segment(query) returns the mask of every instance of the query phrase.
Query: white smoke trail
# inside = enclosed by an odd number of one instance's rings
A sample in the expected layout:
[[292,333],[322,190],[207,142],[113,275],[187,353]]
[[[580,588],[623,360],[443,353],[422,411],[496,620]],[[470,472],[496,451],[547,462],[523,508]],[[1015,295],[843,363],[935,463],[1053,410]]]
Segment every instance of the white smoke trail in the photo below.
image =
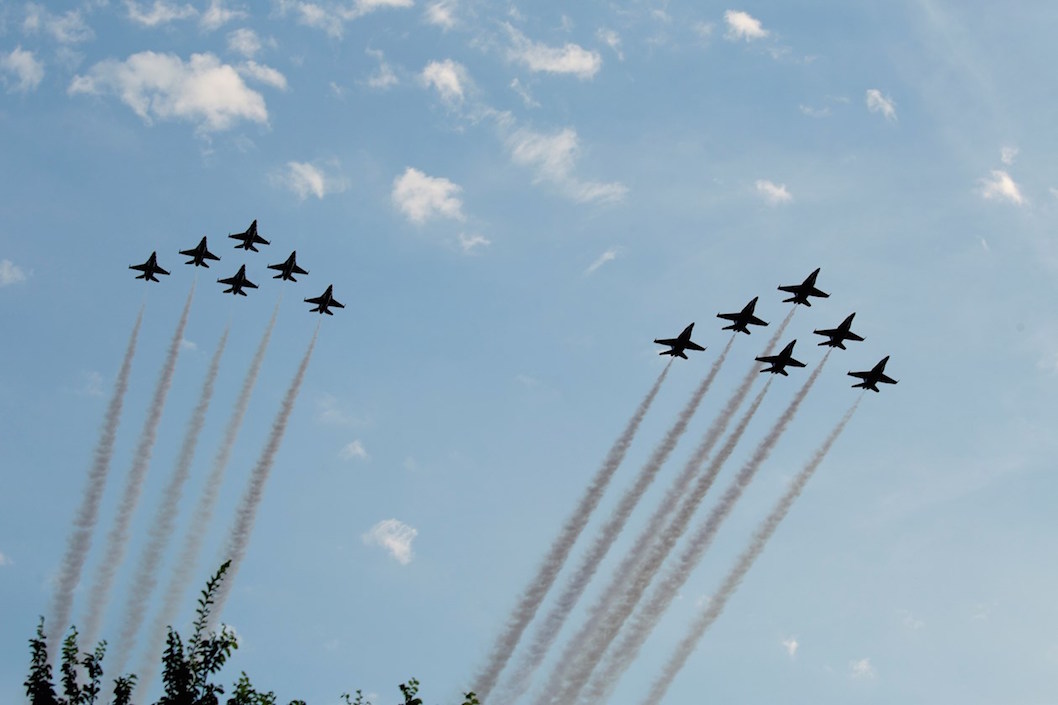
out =
[[[589,646],[589,641],[610,643],[642,594],[660,563],[649,569],[639,568],[651,547],[655,546],[662,527],[672,516],[676,506],[685,497],[688,486],[740,407],[764,365],[756,362],[749,370],[707,431],[701,442],[639,536],[590,611],[586,621],[570,641],[549,677],[544,693],[562,693],[567,697],[574,682],[581,688],[603,653]],[[693,511],[711,485],[723,463],[712,463],[705,477],[700,479],[695,490],[698,499],[684,505]],[[766,345],[764,356],[771,353],[795,314],[796,306],[792,308],[773,333]],[[756,404],[740,425],[741,430],[732,435],[722,454],[724,460],[730,454],[756,409]],[[623,594],[625,601],[633,600],[622,617],[608,617]],[[609,637],[595,637],[605,618],[610,622]],[[737,334],[732,337],[719,362],[725,356]],[[541,695],[537,705],[547,702],[549,696]],[[666,546],[662,562],[671,548],[671,543]],[[675,543],[686,526],[670,542]],[[630,583],[629,578],[634,573],[638,577]]]
[[613,651],[604,668],[594,677],[589,685],[587,696],[594,702],[601,702],[613,687],[615,682],[638,654],[643,643],[710,546],[721,524],[729,514],[794,417],[800,405],[814,384],[829,357],[829,350],[777,421],[739,472],[707,519],[692,535],[676,566],[664,575],[651,597],[633,618],[624,636]]
[[237,511],[235,521],[230,532],[225,557],[231,564],[220,585],[214,604],[210,610],[210,627],[214,627],[231,591],[231,587],[245,555],[255,520],[258,507],[263,497],[263,492],[271,471],[308,366],[318,335],[319,327],[317,326],[303,358],[281,404],[280,410],[273,422],[271,433],[259,458],[251,473],[248,484]]
[[707,607],[692,625],[653,685],[647,697],[642,701],[644,705],[656,705],[660,703],[672,682],[696,647],[705,632],[722,612],[727,602],[782,521],[853,415],[861,400],[862,395],[853,405],[815,453],[809,462],[793,480],[787,490],[755,532],[750,544],[738,560]]
[[578,650],[577,658],[565,682],[557,681],[552,685],[562,688],[559,702],[572,702],[588,680],[609,646],[635,608],[653,577],[688,526],[696,510],[715,478],[734,450],[765,397],[771,384],[770,379],[755,398],[704,474],[699,477],[691,494],[680,505],[678,510],[652,545],[640,565],[630,567],[629,572],[616,574],[611,593],[609,603],[598,603],[592,619],[582,629],[578,636],[582,645]]
[[140,497],[144,480],[149,467],[158,429],[174,373],[195,290],[193,283],[177,326],[169,345],[166,356],[148,411],[113,525],[108,535],[106,551],[89,595],[89,603],[84,622],[83,643],[94,644],[98,636],[104,611],[115,576],[123,558],[129,536],[129,527]]
[[52,616],[48,626],[49,659],[54,663],[62,641],[61,635],[67,627],[72,610],[73,592],[79,581],[82,569],[91,545],[92,533],[98,517],[99,508],[112,458],[114,446],[143,314],[141,307],[130,335],[122,363],[115,381],[115,386],[104,416],[104,420],[89,472],[86,490],[74,519],[74,528],[68,540],[66,552],[61,566],[53,599]]
[[149,541],[142,551],[129,596],[123,624],[117,641],[110,670],[115,673],[122,673],[137,633],[143,620],[149,598],[157,583],[157,571],[172,533],[183,489],[190,475],[190,470],[200,434],[203,428],[212,397],[222,355],[226,345],[229,331],[225,329],[209,365],[198,401],[188,422],[185,437],[168,483],[163,491],[162,501],[149,530]]
[[672,363],[671,359],[657,379],[608,453],[573,512],[566,521],[535,576],[526,589],[494,647],[487,664],[475,680],[475,691],[482,700],[486,699],[494,686],[499,675],[509,659],[527,625],[531,621],[604,493],[613,475],[620,465],[641,423],[667,375]]
[[[527,653],[520,662],[499,702],[513,702],[523,694],[528,687],[532,675],[546,656],[597,567],[598,561],[590,554],[582,563],[575,577],[571,579],[537,631]],[[718,358],[714,362],[691,402],[697,406],[722,367],[735,339],[733,335]],[[666,502],[673,495],[679,495],[693,476],[693,467],[690,474],[686,469],[666,495]],[[662,521],[666,518],[657,511],[650,519],[651,525]],[[659,468],[665,458],[661,457],[656,461]]]
[[188,529],[180,555],[175,564],[161,607],[147,635],[147,644],[142,655],[137,690],[145,692],[156,672],[156,667],[166,639],[167,628],[173,621],[194,574],[194,569],[211,520],[227,466],[250,402],[251,398],[279,311],[277,304],[253,356],[222,438]]

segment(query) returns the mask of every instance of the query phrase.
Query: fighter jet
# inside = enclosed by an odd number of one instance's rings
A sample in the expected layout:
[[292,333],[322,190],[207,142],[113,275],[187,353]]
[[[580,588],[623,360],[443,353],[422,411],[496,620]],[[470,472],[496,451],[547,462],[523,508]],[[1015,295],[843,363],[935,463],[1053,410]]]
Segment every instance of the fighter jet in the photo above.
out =
[[792,302],[796,304],[802,304],[810,307],[811,304],[807,297],[812,296],[826,298],[830,295],[815,287],[815,282],[820,270],[818,267],[806,278],[802,284],[798,285],[779,286],[778,290],[794,294],[793,296],[784,300],[784,302]]
[[676,338],[664,339],[655,339],[654,342],[663,345],[670,346],[670,349],[659,353],[659,355],[665,355],[678,356],[684,359],[688,359],[685,353],[686,350],[699,351],[703,351],[707,349],[691,341],[690,338],[694,325],[693,321]]
[[754,297],[740,312],[734,313],[721,313],[717,314],[718,318],[725,319],[733,322],[732,324],[721,328],[724,330],[731,330],[750,334],[747,325],[767,326],[769,324],[753,314],[758,297]]
[[210,260],[219,261],[219,257],[208,251],[207,244],[207,238],[203,237],[198,245],[194,248],[182,251],[178,253],[193,258],[185,263],[185,264],[209,268],[209,264],[205,260]]
[[141,271],[142,273],[134,278],[143,280],[148,281],[160,282],[155,276],[157,274],[168,275],[171,273],[163,269],[157,264],[156,257],[156,252],[152,252],[147,261],[142,264],[136,265],[130,265],[129,269]]
[[258,235],[257,228],[257,221],[255,218],[247,230],[241,233],[229,234],[229,238],[241,240],[241,244],[235,246],[237,250],[240,248],[255,252],[260,251],[253,245],[258,244],[268,245],[269,242]]
[[285,262],[267,266],[270,269],[277,270],[281,273],[272,277],[284,280],[297,281],[292,274],[303,274],[307,276],[308,272],[297,265],[296,260],[296,250],[291,253]]
[[854,313],[848,316],[840,325],[832,329],[821,329],[813,330],[814,334],[820,335],[828,337],[828,340],[818,343],[819,346],[824,346],[837,347],[841,349],[846,349],[844,341],[848,340],[855,341],[863,341],[864,338],[850,331],[851,322],[856,314]]
[[259,287],[246,277],[245,270],[245,265],[242,265],[238,271],[234,276],[223,279],[217,279],[218,283],[226,284],[230,287],[222,293],[231,293],[234,295],[240,295],[244,296],[248,295],[243,290],[244,287],[257,289]]
[[766,372],[788,376],[785,367],[790,366],[801,367],[805,367],[805,364],[793,358],[792,353],[796,340],[792,340],[778,355],[764,356],[755,357],[757,361],[769,363],[770,367],[760,370],[761,373]]
[[332,293],[333,285],[329,285],[323,294],[317,297],[304,299],[305,302],[317,305],[310,312],[318,312],[321,314],[334,315],[328,308],[332,306],[339,308],[344,308],[344,305],[333,298]]
[[858,378],[862,382],[852,385],[853,388],[861,388],[879,392],[877,383],[896,384],[899,382],[891,378],[884,374],[884,369],[890,356],[886,356],[870,370],[866,371],[852,372],[848,372],[848,375]]

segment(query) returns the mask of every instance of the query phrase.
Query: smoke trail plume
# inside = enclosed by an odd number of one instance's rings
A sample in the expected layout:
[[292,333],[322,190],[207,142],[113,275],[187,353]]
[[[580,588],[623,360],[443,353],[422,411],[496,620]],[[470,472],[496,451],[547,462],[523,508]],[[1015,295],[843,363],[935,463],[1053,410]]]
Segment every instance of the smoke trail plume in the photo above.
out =
[[261,455],[251,473],[248,484],[237,511],[235,521],[230,531],[225,559],[231,561],[230,566],[221,583],[215,602],[210,611],[210,627],[214,627],[230,593],[232,585],[245,554],[263,493],[281,443],[315,346],[319,330],[317,326],[303,358],[281,404],[280,410],[273,422],[272,429]]
[[640,648],[672,600],[685,583],[714,539],[720,525],[729,514],[794,417],[800,405],[814,384],[829,357],[828,351],[750,458],[743,466],[705,522],[694,533],[675,567],[666,573],[649,600],[633,618],[628,630],[611,655],[603,669],[598,673],[589,686],[588,696],[595,702],[603,701],[615,682],[638,654]]
[[621,463],[641,423],[667,375],[672,363],[671,359],[657,379],[608,453],[573,512],[566,521],[535,576],[526,589],[494,647],[486,666],[475,680],[475,691],[482,700],[486,699],[494,686],[499,675],[509,659],[527,625],[532,619],[605,491],[613,475]]
[[[742,404],[763,365],[754,363],[709,428],[698,446],[615,572],[611,580],[589,612],[588,618],[568,644],[549,678],[545,693],[557,693],[565,684],[579,682],[581,688],[603,652],[594,653],[587,643],[601,626],[602,620],[613,611],[619,598],[624,594],[625,601],[632,600],[624,616],[616,618],[616,625],[608,628],[613,631],[604,641],[608,645],[645,590],[656,569],[685,529],[685,524],[666,547],[664,555],[654,568],[639,568],[651,547],[656,545],[661,529],[673,514],[678,503],[685,497],[688,486]],[[733,449],[756,409],[756,404],[725,447],[722,461],[711,464],[706,476],[698,481],[695,492],[696,499],[684,504],[693,511],[711,485],[723,462]],[[793,317],[797,307],[792,307],[766,344],[764,355],[771,354]],[[722,361],[737,335],[733,337],[718,362]],[[537,703],[546,703],[546,696],[541,696]],[[634,572],[637,577],[632,583],[628,581]]]
[[74,520],[74,528],[68,540],[67,548],[60,570],[53,600],[52,617],[49,623],[49,659],[54,662],[62,641],[61,635],[67,627],[72,610],[73,592],[78,582],[91,544],[92,532],[96,523],[112,456],[121,413],[143,315],[142,307],[136,318],[105,414],[103,423],[88,476],[87,487]]
[[653,685],[648,695],[642,702],[646,705],[657,705],[661,701],[675,677],[682,668],[705,632],[722,612],[727,602],[786,515],[853,415],[861,400],[862,395],[846,413],[808,463],[794,479],[785,493],[755,532],[750,544],[738,560],[707,607],[694,623]]
[[572,702],[582,688],[649,586],[650,582],[688,526],[696,510],[721,469],[734,450],[770,388],[770,379],[755,398],[706,471],[698,479],[691,493],[681,504],[669,523],[653,543],[640,566],[630,566],[628,573],[617,573],[608,595],[596,605],[591,618],[577,635],[580,645],[571,656],[573,664],[567,671],[570,675],[564,684],[559,677],[550,685],[562,688],[561,702]]
[[183,489],[189,477],[192,463],[200,434],[204,426],[207,412],[212,398],[220,362],[228,336],[228,329],[225,329],[208,368],[198,401],[189,420],[181,448],[168,483],[163,491],[161,505],[149,530],[149,540],[141,554],[136,574],[132,584],[123,623],[115,649],[111,670],[116,673],[122,673],[135,637],[143,619],[148,600],[157,583],[157,571],[172,533]]
[[[592,573],[582,574],[590,559],[586,559],[576,577],[570,581],[536,632],[526,654],[520,662],[500,702],[513,702],[527,689],[530,677],[546,656],[565,622],[587,585]],[[722,366],[731,348],[735,338],[732,336],[718,358],[714,362],[701,385],[702,393],[709,388]],[[670,488],[666,497],[682,491],[679,486],[682,481],[685,487],[690,478],[681,475],[674,487]],[[652,524],[665,519],[656,512],[651,519]],[[590,569],[594,573],[594,563]]]
[[161,607],[149,631],[141,665],[137,672],[140,676],[138,687],[142,693],[149,686],[165,641],[168,626],[172,623],[190,583],[206,532],[210,523],[226,469],[250,402],[251,398],[279,311],[277,304],[253,356],[222,439],[189,526],[180,555],[175,564]]
[[172,338],[146,417],[114,523],[108,535],[106,551],[90,593],[88,609],[84,621],[83,643],[94,644],[98,636],[104,611],[115,576],[123,558],[129,536],[129,526],[140,497],[144,480],[149,467],[158,428],[172,381],[192,302],[195,288],[193,283]]

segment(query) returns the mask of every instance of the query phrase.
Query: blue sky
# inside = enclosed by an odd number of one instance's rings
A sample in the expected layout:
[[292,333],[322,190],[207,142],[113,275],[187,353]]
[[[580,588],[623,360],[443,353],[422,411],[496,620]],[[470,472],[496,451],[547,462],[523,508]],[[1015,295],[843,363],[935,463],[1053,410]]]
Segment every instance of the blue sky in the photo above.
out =
[[[204,583],[275,412],[318,321],[301,301],[331,284],[346,309],[323,321],[317,345],[224,618],[243,638],[226,679],[242,670],[281,697],[329,703],[356,687],[395,700],[397,683],[417,675],[431,703],[453,701],[470,683],[518,595],[612,442],[665,363],[651,342],[696,321],[695,339],[710,350],[675,365],[588,533],[599,524],[728,339],[714,316],[760,295],[757,313],[775,325],[788,311],[774,287],[799,281],[815,267],[830,298],[797,312],[788,333],[811,366],[820,356],[810,330],[835,325],[853,310],[864,342],[836,352],[794,422],[613,699],[637,703],[702,598],[715,589],[761,517],[854,399],[845,370],[865,369],[887,354],[898,385],[868,398],[668,695],[670,701],[1055,703],[1057,540],[1053,519],[1058,323],[1052,301],[1058,269],[1055,100],[1039,82],[1055,57],[1053,5],[939,1],[720,5],[669,2],[559,3],[381,0],[260,3],[88,0],[67,6],[0,1],[0,316],[6,333],[0,346],[0,701],[21,698],[29,635],[48,604],[102,417],[136,311],[146,313],[96,539],[81,586],[91,581],[163,355],[193,280],[197,291],[128,554],[136,557],[217,340],[229,323],[232,333],[183,508],[196,496],[252,353],[278,299],[279,320],[224,486],[196,585]],[[655,499],[767,338],[743,336],[646,504]],[[801,382],[778,378],[736,459],[744,458]],[[205,236],[222,261],[196,274],[175,254]],[[295,285],[272,281],[264,268],[295,250],[309,275]],[[243,264],[260,289],[233,301],[213,281]],[[225,236],[256,220],[271,246],[244,255]],[[146,286],[126,269],[155,251],[172,276]],[[126,559],[113,603],[133,573]],[[389,543],[364,539],[381,525]],[[103,636],[118,628],[112,605]]]

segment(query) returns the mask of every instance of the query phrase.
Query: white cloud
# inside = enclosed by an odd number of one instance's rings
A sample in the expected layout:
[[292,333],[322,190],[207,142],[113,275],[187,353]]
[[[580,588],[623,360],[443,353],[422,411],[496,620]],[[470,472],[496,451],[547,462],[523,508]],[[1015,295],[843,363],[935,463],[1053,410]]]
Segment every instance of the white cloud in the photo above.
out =
[[233,10],[225,6],[224,0],[211,0],[210,5],[202,15],[200,22],[200,26],[207,31],[213,31],[217,29],[231,21],[238,19],[244,19],[248,16],[246,12],[239,10]]
[[149,51],[132,55],[124,61],[109,59],[95,64],[86,75],[77,75],[67,89],[70,94],[115,94],[149,125],[153,119],[168,120],[183,120],[195,123],[202,132],[226,130],[242,119],[267,125],[268,115],[263,97],[246,86],[235,67],[222,63],[212,54],[192,54],[188,62],[173,54],[162,54]]
[[569,127],[551,135],[538,133],[525,129],[518,130],[507,141],[515,164],[534,168],[536,172],[535,182],[546,181],[553,183],[568,197],[578,202],[615,201],[622,199],[627,194],[627,187],[617,182],[604,183],[580,180],[571,175],[579,152],[579,142],[576,132]]
[[341,408],[339,401],[334,396],[328,395],[323,395],[317,403],[318,409],[318,418],[320,422],[329,425],[347,427],[358,427],[364,425],[363,420],[350,414]]
[[757,180],[755,183],[755,188],[768,204],[774,206],[779,205],[793,201],[793,196],[789,192],[784,184],[776,184],[768,180]]
[[412,543],[419,531],[395,519],[388,519],[379,522],[361,537],[366,545],[375,545],[386,549],[397,561],[403,565],[409,564],[413,558]]
[[[0,80],[6,88],[9,93],[18,92],[27,92],[37,89],[45,74],[43,63],[37,59],[32,51],[23,50],[20,45],[7,54],[0,54]],[[8,80],[10,75],[14,80]]]
[[262,49],[262,44],[258,36],[252,29],[246,28],[241,28],[231,31],[227,36],[227,44],[229,51],[240,54],[248,59],[252,59]]
[[799,110],[805,115],[816,118],[823,118],[831,115],[831,110],[829,106],[825,106],[821,108],[816,108],[802,104],[799,106]]
[[28,274],[21,268],[8,259],[4,259],[0,261],[0,287],[4,287],[26,281]]
[[887,120],[895,121],[897,119],[895,109],[895,102],[888,96],[883,96],[879,89],[868,89],[866,92],[866,104],[869,111],[873,113],[881,112]]
[[104,381],[102,375],[97,371],[86,371],[82,375],[82,382],[80,387],[77,391],[79,395],[94,397],[102,397],[104,394]]
[[400,82],[392,67],[384,60],[383,51],[369,49],[365,51],[370,55],[376,58],[379,62],[379,67],[376,73],[371,75],[367,80],[367,84],[372,88],[384,90]]
[[150,27],[156,27],[173,21],[187,19],[198,15],[197,10],[189,5],[179,5],[163,0],[155,0],[152,6],[148,9],[141,8],[139,4],[133,0],[125,0],[126,7],[129,19],[143,26]]
[[711,40],[715,30],[715,25],[710,22],[703,22],[699,21],[694,23],[691,28],[705,44]]
[[1004,200],[1019,206],[1026,202],[1017,184],[1005,170],[992,170],[989,178],[979,179],[979,194],[987,200]]
[[539,103],[533,99],[527,88],[520,82],[518,78],[513,78],[510,87],[521,97],[524,104],[527,108],[541,107]]
[[877,672],[867,657],[862,659],[849,662],[849,677],[856,679],[873,679],[877,678]]
[[421,224],[434,217],[444,217],[459,220],[465,220],[462,210],[462,202],[458,195],[463,189],[444,177],[431,177],[413,167],[409,167],[393,181],[392,200],[413,223]]
[[449,59],[442,62],[432,61],[424,68],[419,77],[421,83],[425,86],[435,88],[444,102],[449,105],[454,105],[462,102],[465,94],[465,89],[469,84],[469,79],[466,69],[460,64]]
[[1001,148],[1001,159],[1002,163],[1008,166],[1012,166],[1019,152],[1019,148],[1012,146],[1005,146]]
[[593,262],[588,266],[584,273],[586,275],[590,275],[592,274],[605,264],[616,259],[619,253],[619,248],[614,247],[609,249],[604,252]]
[[486,247],[491,245],[491,241],[482,235],[476,234],[472,234],[460,233],[458,238],[460,246],[463,252],[467,254],[471,253],[480,247]]
[[425,13],[426,20],[431,24],[442,27],[442,29],[446,31],[454,27],[456,23],[454,15],[456,4],[456,0],[440,0],[427,6]]
[[7,556],[0,551],[0,567],[3,567],[13,565],[13,561]]
[[352,460],[357,459],[366,460],[369,458],[368,454],[363,446],[361,441],[357,439],[351,442],[342,448],[340,452],[340,457],[344,460]]
[[198,345],[194,342],[183,337],[180,342],[180,350],[196,351],[198,349]]
[[727,10],[723,16],[728,27],[725,37],[733,41],[741,39],[750,41],[767,37],[771,33],[764,29],[760,21],[743,11]]
[[604,28],[599,28],[596,34],[597,38],[611,48],[615,53],[620,61],[624,61],[624,56],[621,47],[621,39],[619,35],[615,30]]
[[357,0],[350,5],[330,3],[325,5],[301,0],[278,0],[281,13],[293,10],[300,24],[322,30],[330,36],[336,38],[341,38],[344,31],[344,23],[353,20],[380,9],[389,8],[405,8],[413,6],[415,0]]
[[34,3],[26,3],[26,17],[23,23],[23,32],[27,34],[35,34],[42,31],[49,35],[56,41],[62,44],[72,44],[84,42],[93,38],[94,34],[81,15],[80,10],[70,10],[62,15],[55,15],[41,5]]
[[901,613],[901,622],[904,627],[909,630],[916,631],[922,629],[925,625],[924,621],[915,617],[912,613],[904,609]]
[[342,192],[346,187],[346,182],[342,177],[325,173],[322,169],[310,163],[290,161],[286,165],[286,170],[277,178],[277,182],[290,190],[298,196],[299,200],[304,200],[310,196],[314,196],[318,199],[323,199],[327,194]]
[[246,78],[275,88],[281,90],[286,90],[288,86],[285,76],[277,70],[268,66],[250,60],[239,65],[237,68],[238,73]]
[[569,43],[560,48],[533,42],[510,24],[505,22],[505,26],[511,37],[512,46],[508,51],[508,57],[512,60],[522,63],[531,71],[561,74],[572,74],[583,80],[593,78],[602,66],[602,57],[596,52],[587,50],[577,44]]
[[799,647],[798,641],[795,638],[791,637],[787,639],[784,639],[781,643],[788,654],[790,658],[794,658]]

